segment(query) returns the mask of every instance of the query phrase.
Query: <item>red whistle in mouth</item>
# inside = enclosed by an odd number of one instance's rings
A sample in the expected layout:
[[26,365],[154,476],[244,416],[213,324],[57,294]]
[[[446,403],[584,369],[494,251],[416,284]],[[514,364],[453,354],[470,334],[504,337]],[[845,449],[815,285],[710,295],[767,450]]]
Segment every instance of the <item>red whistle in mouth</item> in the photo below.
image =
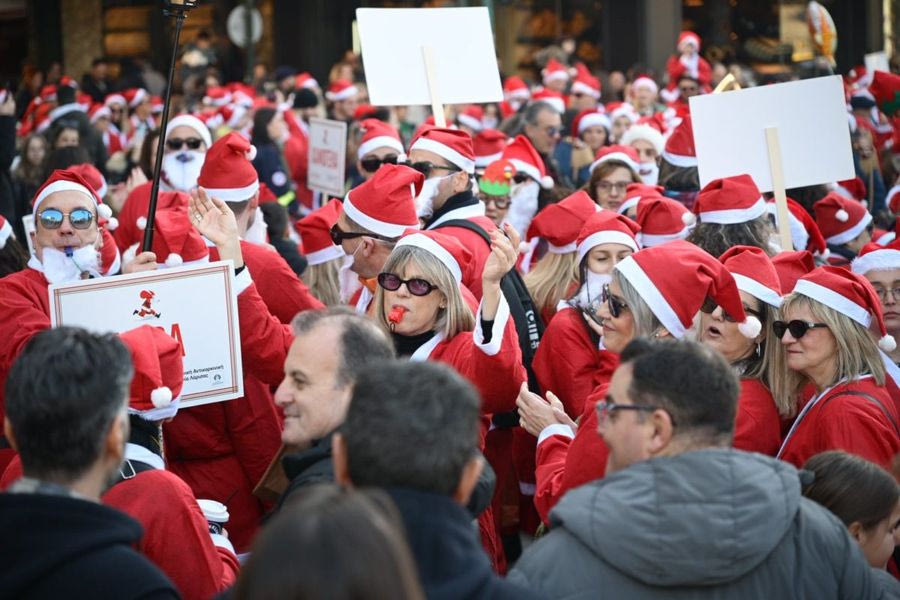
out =
[[395,324],[401,322],[405,313],[408,309],[402,306],[394,306],[391,310],[388,316],[388,322]]

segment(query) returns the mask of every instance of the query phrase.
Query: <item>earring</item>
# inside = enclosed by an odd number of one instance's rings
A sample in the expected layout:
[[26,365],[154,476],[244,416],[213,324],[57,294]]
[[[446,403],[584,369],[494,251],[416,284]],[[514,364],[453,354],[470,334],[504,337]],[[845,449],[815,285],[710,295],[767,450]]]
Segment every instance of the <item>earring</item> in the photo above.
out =
[[756,345],[755,354],[758,359],[761,355],[761,344],[757,343]]

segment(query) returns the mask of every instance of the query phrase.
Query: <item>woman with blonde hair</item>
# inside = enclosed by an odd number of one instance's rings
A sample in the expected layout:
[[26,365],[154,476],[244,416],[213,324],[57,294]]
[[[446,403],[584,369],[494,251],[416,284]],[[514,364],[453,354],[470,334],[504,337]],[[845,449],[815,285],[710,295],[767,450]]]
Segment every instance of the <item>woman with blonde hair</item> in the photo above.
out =
[[[792,294],[786,297],[781,309],[781,319],[772,324],[775,336],[781,340],[776,358],[780,377],[776,378],[774,393],[780,403],[787,403],[795,411],[804,388],[813,385],[816,393],[803,407],[783,442],[778,457],[800,467],[812,456],[823,451],[840,448],[887,467],[900,449],[897,407],[885,387],[885,368],[880,350],[890,352],[896,345],[894,339],[887,335],[878,296],[866,278],[841,268],[828,266],[817,268],[797,281]],[[877,344],[868,331],[870,324],[876,324],[881,337]]]
[[341,305],[340,268],[344,260],[345,254],[340,244],[335,244],[329,231],[335,224],[341,211],[341,202],[333,198],[328,204],[312,212],[298,221],[295,226],[300,237],[307,264],[302,277],[313,295],[327,306]]

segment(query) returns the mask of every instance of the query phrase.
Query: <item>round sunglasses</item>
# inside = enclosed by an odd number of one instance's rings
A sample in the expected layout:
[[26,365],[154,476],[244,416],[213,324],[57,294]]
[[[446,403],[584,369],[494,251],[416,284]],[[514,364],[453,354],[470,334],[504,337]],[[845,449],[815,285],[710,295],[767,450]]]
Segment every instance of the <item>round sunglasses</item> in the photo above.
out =
[[77,208],[69,213],[65,213],[56,208],[49,208],[43,210],[38,213],[38,217],[42,227],[49,229],[58,229],[62,224],[67,216],[72,228],[81,230],[88,229],[93,221],[94,215],[90,210],[83,208]]
[[375,157],[361,158],[360,163],[362,167],[366,172],[371,173],[375,172],[383,164],[398,164],[398,155],[394,154],[390,154],[381,158]]
[[827,324],[823,323],[808,322],[800,320],[793,320],[789,322],[779,320],[772,323],[773,331],[778,338],[782,339],[786,331],[789,331],[795,340],[802,338],[809,330],[819,328],[827,328]]
[[404,280],[397,275],[392,273],[383,272],[378,275],[377,280],[380,286],[384,289],[390,291],[397,291],[403,283],[405,284],[409,293],[415,296],[425,296],[438,287],[425,280],[420,278],[413,278]]
[[609,284],[604,284],[602,290],[601,301],[606,302],[611,316],[614,318],[618,318],[623,311],[628,309],[628,305],[626,303],[610,293]]

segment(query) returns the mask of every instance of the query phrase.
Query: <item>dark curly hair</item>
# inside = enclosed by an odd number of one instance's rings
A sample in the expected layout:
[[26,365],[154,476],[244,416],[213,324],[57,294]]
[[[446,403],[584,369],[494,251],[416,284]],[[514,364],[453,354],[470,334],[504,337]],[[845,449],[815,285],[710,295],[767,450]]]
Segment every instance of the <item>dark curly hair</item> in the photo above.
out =
[[738,224],[732,224],[698,223],[688,236],[687,241],[693,243],[713,256],[717,258],[733,246],[744,245],[758,247],[771,256],[773,251],[768,244],[768,239],[771,227],[768,215],[764,215],[754,220]]

